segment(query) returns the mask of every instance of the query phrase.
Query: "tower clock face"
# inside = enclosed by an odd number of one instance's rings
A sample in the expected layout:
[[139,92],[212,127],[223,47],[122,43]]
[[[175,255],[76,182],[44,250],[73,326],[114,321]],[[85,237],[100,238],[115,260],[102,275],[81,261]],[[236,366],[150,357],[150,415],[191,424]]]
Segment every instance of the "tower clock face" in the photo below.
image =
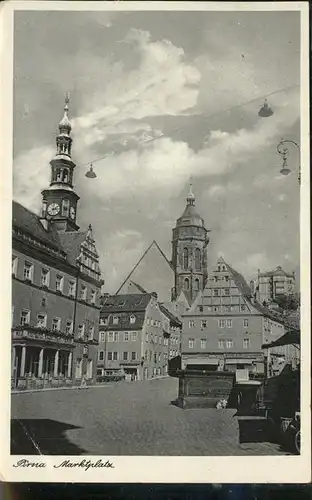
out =
[[75,217],[75,212],[76,214],[75,209],[76,208],[72,207],[70,209],[70,215],[73,220]]
[[59,205],[57,203],[53,203],[49,205],[47,209],[48,214],[52,216],[57,215],[59,213],[60,209]]

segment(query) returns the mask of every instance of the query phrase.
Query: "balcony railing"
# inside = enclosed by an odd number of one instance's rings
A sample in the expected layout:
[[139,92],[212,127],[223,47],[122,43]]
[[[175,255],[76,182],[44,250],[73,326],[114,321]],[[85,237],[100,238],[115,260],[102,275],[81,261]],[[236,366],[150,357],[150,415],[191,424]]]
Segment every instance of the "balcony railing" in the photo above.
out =
[[49,330],[51,329],[36,327],[27,325],[23,325],[12,329],[12,340],[37,340],[48,343],[55,343],[65,345],[74,345],[74,338],[73,334],[68,335],[62,332]]

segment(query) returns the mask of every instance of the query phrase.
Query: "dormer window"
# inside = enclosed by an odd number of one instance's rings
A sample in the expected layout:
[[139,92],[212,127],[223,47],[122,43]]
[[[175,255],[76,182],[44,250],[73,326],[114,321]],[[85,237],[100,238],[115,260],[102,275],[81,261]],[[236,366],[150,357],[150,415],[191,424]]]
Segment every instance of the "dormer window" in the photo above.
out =
[[133,315],[131,315],[130,318],[130,324],[134,324],[136,320],[136,317]]
[[113,316],[113,324],[116,325],[118,324],[119,320],[118,316]]

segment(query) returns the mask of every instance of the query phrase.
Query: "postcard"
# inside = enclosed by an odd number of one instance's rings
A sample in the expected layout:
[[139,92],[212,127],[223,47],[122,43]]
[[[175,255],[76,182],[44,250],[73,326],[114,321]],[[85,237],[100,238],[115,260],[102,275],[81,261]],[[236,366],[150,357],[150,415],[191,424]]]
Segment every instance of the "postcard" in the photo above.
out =
[[310,314],[309,31],[308,2],[69,2],[9,1],[2,4],[1,99],[1,215],[2,298],[1,401],[2,405],[0,479],[13,482],[252,483],[303,483],[311,480],[310,355]]

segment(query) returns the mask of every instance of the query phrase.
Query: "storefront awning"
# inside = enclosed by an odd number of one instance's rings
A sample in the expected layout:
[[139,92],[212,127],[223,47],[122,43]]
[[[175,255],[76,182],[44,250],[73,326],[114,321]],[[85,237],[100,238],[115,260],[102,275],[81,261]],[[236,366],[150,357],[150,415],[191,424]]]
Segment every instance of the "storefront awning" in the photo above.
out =
[[288,332],[281,337],[275,341],[267,344],[262,344],[262,349],[266,349],[276,347],[293,344],[300,345],[300,332],[293,330]]
[[195,359],[190,359],[186,361],[187,366],[194,365],[217,365],[219,364],[219,360],[217,358],[213,359],[215,358],[208,359],[210,358],[197,358]]
[[225,362],[227,364],[252,364],[253,362],[253,360],[251,359],[236,358],[232,359],[226,359]]

